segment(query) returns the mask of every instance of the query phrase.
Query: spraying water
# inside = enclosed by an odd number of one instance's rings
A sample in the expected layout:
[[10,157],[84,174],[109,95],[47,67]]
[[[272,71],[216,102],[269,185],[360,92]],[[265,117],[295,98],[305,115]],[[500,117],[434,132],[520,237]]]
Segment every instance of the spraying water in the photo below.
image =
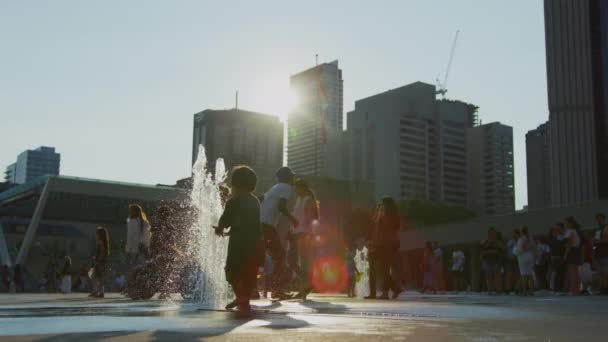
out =
[[209,172],[204,146],[200,145],[196,162],[193,167],[193,185],[190,199],[196,215],[194,222],[190,230],[189,253],[194,263],[195,269],[193,275],[196,279],[195,295],[205,307],[216,309],[222,308],[231,299],[232,293],[225,277],[224,268],[227,253],[228,239],[217,237],[212,227],[217,225],[223,209],[220,192],[220,184],[226,180],[227,174],[223,159],[217,159],[215,169],[215,176]]
[[370,293],[369,284],[369,271],[368,250],[366,246],[361,249],[357,249],[355,257],[355,264],[358,271],[362,274],[355,286],[356,295],[358,299],[362,299]]

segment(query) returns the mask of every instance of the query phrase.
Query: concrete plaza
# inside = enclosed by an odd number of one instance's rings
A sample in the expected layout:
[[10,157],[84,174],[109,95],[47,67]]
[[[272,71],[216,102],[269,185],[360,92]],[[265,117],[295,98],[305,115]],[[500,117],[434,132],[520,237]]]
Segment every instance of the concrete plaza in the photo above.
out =
[[398,301],[365,301],[336,296],[317,295],[304,302],[290,301],[275,303],[265,300],[255,301],[255,309],[259,311],[250,319],[240,319],[230,312],[202,310],[200,305],[178,301],[171,302],[149,301],[132,301],[114,293],[103,299],[89,299],[83,294],[60,295],[56,294],[0,294],[0,341],[74,341],[93,340],[116,341],[155,341],[174,340],[178,341],[217,340],[280,340],[289,341],[300,340],[345,341],[356,340],[445,341],[605,341],[608,335],[608,297],[565,297],[545,295],[528,298],[512,296],[490,296],[475,294],[451,295],[423,295],[411,292],[400,297]]

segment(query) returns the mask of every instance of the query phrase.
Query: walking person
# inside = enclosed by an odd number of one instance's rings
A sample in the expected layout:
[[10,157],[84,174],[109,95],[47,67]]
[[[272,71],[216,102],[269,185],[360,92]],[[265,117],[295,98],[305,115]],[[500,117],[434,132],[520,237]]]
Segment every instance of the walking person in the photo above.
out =
[[582,287],[581,290],[581,294],[590,295],[592,294],[592,274],[591,265],[593,265],[593,243],[590,231],[586,231],[581,234],[581,243],[582,263],[579,269],[579,275]]
[[485,275],[487,288],[489,294],[497,293],[497,292],[502,286],[498,283],[501,278],[499,275],[499,262],[503,247],[497,239],[497,233],[492,226],[488,231],[487,239],[481,242],[481,249],[482,269]]
[[566,264],[567,280],[567,287],[569,295],[574,296],[578,295],[580,292],[580,284],[579,267],[582,263],[582,255],[580,231],[580,226],[573,216],[566,219],[566,231],[564,236],[567,243],[564,258]]
[[[262,228],[260,221],[260,202],[253,194],[257,183],[257,176],[253,170],[246,166],[237,166],[232,172],[231,180],[232,186],[232,197],[228,199],[215,231],[218,236],[229,235],[228,250],[225,269],[226,279],[234,291],[236,299],[227,305],[226,309],[238,308],[240,312],[247,313],[251,311],[250,302],[250,297],[256,283],[258,266],[261,265],[264,247]],[[226,228],[230,229],[228,233],[224,232]]]
[[109,235],[107,229],[104,227],[98,227],[96,231],[96,252],[93,269],[92,292],[88,297],[100,298],[104,298],[105,295],[104,290],[104,285],[106,270],[106,265],[107,259],[110,253],[109,246]]
[[566,266],[564,258],[566,244],[567,242],[564,236],[564,224],[560,222],[551,229],[551,236],[549,240],[549,244],[551,256],[551,269],[549,277],[549,282],[550,290],[556,292],[565,291],[566,275]]
[[547,243],[545,238],[536,238],[535,241],[536,248],[535,261],[535,270],[536,288],[539,290],[544,290],[548,288],[548,279],[547,277],[550,259],[550,249]]
[[604,295],[608,295],[608,226],[606,223],[606,218],[604,214],[601,213],[596,215],[596,219],[598,226],[597,238],[596,245],[596,255],[598,267],[598,270],[600,274],[600,294]]
[[63,266],[60,277],[61,281],[60,285],[60,289],[61,293],[66,294],[67,294],[71,293],[72,285],[72,261],[70,257],[69,256],[65,256]]
[[445,294],[446,289],[445,278],[444,266],[443,259],[443,252],[439,245],[437,241],[432,243],[433,250],[433,254],[435,257],[435,264],[436,262],[435,269],[437,270],[436,275],[437,278],[436,283],[440,294]]
[[464,252],[459,248],[455,248],[452,253],[452,263],[451,267],[452,283],[452,290],[459,292],[460,291],[465,291],[469,285],[466,284],[465,275],[464,276],[466,258]]
[[262,196],[262,201],[260,205],[260,216],[266,248],[270,253],[273,260],[273,268],[272,281],[273,285],[272,294],[272,298],[282,299],[291,298],[284,291],[282,282],[285,265],[285,247],[282,243],[277,229],[281,215],[287,218],[292,226],[298,226],[299,222],[291,213],[295,196],[293,186],[295,179],[293,172],[289,167],[281,167],[276,174],[278,182]]
[[533,295],[534,282],[533,281],[535,260],[534,256],[535,252],[535,247],[529,235],[528,227],[524,226],[522,229],[516,245],[514,248],[514,253],[518,259],[519,269],[521,277],[521,296],[528,296]]
[[149,253],[151,240],[151,227],[146,215],[141,206],[136,204],[129,204],[129,215],[127,219],[127,237],[125,250],[127,257],[127,265],[130,270],[135,266],[144,262],[149,257]]
[[370,272],[369,276],[370,294],[365,299],[376,299],[376,286],[377,276],[382,280],[382,295],[377,299],[389,299],[389,290],[393,290],[392,299],[396,298],[401,294],[402,290],[400,284],[396,284],[393,280],[390,272],[391,266],[398,253],[400,243],[399,239],[400,219],[397,206],[395,200],[390,197],[384,197],[380,204],[375,219],[375,224],[372,233],[372,239],[370,245]]
[[506,249],[505,272],[505,293],[509,294],[512,292],[517,293],[520,283],[520,279],[519,266],[518,262],[517,257],[513,252],[518,240],[521,233],[519,229],[513,229],[511,237],[506,243]]
[[436,267],[437,265],[431,242],[426,242],[425,247],[422,258],[421,268],[423,273],[423,280],[422,293],[431,292],[436,295],[437,291],[437,282]]
[[314,260],[315,254],[313,234],[314,228],[318,224],[319,216],[319,209],[316,197],[314,193],[306,181],[298,178],[295,182],[295,192],[297,196],[295,205],[293,211],[293,216],[298,220],[298,225],[293,228],[292,235],[292,241],[295,242],[296,260],[296,268],[299,272],[298,276],[300,283],[299,293],[295,296],[304,299],[313,290],[310,281],[312,270],[312,264]]

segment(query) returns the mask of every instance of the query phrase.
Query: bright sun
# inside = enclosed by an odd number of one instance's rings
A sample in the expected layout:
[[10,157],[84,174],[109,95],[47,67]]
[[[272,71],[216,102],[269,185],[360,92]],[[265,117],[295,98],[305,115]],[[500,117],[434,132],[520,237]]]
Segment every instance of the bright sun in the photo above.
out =
[[[251,109],[255,111],[276,115],[283,121],[287,118],[287,114],[296,105],[296,96],[290,89],[288,76],[276,76],[258,80],[255,85],[255,88],[250,90],[251,92]],[[249,107],[246,103],[244,107]]]

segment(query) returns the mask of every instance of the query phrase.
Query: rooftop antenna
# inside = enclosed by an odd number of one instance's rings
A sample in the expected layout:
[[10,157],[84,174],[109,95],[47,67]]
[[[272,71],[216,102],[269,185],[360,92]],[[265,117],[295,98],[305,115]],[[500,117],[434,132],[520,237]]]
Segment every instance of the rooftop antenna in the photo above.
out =
[[318,66],[318,54],[315,54],[315,65]]
[[238,91],[237,89],[235,96],[235,109],[238,110]]

